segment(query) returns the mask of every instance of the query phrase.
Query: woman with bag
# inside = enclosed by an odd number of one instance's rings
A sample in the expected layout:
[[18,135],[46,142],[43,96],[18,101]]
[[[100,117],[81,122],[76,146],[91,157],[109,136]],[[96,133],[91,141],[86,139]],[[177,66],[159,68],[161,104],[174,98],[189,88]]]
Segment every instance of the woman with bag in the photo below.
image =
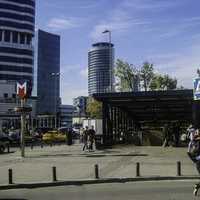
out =
[[[188,155],[192,161],[196,164],[196,168],[199,174],[200,174],[200,133],[198,129],[197,130],[191,129],[190,132],[190,141],[188,145]],[[193,193],[196,197],[198,191],[200,187],[200,182],[196,184],[195,184]]]

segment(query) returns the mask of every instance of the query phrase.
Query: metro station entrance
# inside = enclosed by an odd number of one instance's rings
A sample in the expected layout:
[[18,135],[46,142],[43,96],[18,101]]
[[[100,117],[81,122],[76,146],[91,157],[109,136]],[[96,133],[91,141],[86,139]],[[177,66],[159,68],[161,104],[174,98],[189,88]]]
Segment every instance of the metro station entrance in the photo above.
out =
[[140,129],[141,124],[148,123],[158,123],[162,124],[174,122],[187,123],[193,123],[198,125],[199,119],[199,114],[200,106],[198,101],[193,101],[193,90],[174,90],[170,91],[160,91],[138,92],[112,93],[108,93],[94,94],[93,97],[98,101],[102,102],[103,118],[103,143],[110,145],[118,143],[123,139],[125,141],[130,137],[133,132]]

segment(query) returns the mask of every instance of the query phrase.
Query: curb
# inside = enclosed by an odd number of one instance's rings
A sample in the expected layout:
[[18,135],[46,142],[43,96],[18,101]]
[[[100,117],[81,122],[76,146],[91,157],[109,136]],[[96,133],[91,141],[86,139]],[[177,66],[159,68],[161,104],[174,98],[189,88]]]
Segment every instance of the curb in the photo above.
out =
[[28,189],[37,188],[48,187],[63,186],[72,185],[77,186],[89,184],[94,184],[113,183],[124,183],[129,182],[148,181],[154,181],[175,180],[199,180],[200,178],[199,176],[167,176],[163,177],[157,176],[153,176],[149,177],[145,177],[129,178],[116,178],[96,179],[79,180],[63,181],[48,182],[34,183],[20,183],[5,185],[0,185],[0,190],[17,189]]

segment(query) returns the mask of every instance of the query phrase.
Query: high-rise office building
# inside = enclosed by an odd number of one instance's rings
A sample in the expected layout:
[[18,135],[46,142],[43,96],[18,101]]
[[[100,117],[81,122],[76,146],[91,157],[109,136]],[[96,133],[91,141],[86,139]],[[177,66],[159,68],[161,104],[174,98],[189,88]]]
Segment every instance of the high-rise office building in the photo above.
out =
[[68,128],[72,127],[72,120],[75,109],[75,107],[71,105],[60,105],[60,123],[61,127],[68,127]]
[[74,116],[75,115],[81,117],[85,117],[86,115],[86,111],[87,107],[88,97],[86,96],[80,96],[73,99],[73,105],[75,108]]
[[15,82],[21,80],[26,80],[30,82],[32,86],[33,74],[33,51],[32,40],[34,35],[35,13],[35,0],[0,0],[0,80],[7,81],[13,81]]
[[113,91],[113,74],[114,54],[114,45],[111,43],[103,42],[99,42],[101,43],[97,43],[93,44],[91,49],[88,54],[88,91],[89,95],[91,95],[95,93],[102,93],[109,92]]
[[36,76],[37,80],[35,84],[37,88],[38,106],[37,105],[38,114],[55,114],[59,112],[60,100],[60,36],[58,35],[53,34],[40,30],[38,30],[36,41],[37,40],[36,56],[37,54],[36,62],[35,67],[36,65]]

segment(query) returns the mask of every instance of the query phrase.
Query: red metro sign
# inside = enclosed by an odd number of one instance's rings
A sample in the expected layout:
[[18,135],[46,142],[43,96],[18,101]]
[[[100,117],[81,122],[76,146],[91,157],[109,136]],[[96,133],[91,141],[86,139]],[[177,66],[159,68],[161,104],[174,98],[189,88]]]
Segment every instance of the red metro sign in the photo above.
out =
[[17,95],[22,99],[26,98],[27,94],[27,82],[25,82],[21,84],[19,83],[17,83]]

